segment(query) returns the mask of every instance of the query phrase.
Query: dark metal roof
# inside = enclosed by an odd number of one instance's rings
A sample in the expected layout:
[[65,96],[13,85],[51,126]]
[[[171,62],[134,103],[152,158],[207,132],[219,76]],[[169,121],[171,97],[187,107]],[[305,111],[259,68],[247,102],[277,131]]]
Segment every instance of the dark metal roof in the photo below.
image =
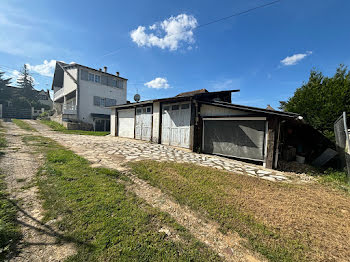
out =
[[114,74],[109,73],[102,71],[89,67],[79,64],[75,63],[71,63],[73,64],[67,64],[63,67],[69,69],[67,68],[81,67],[94,71],[111,76],[125,80],[129,80],[128,79],[118,76]]
[[110,117],[110,115],[104,114],[91,113],[91,116],[96,118],[100,118],[109,119]]
[[199,100],[198,102],[205,104],[216,106],[233,109],[258,113],[262,113],[272,115],[276,115],[284,117],[295,118],[301,117],[300,116],[300,115],[295,113],[272,110],[254,107],[241,105],[224,102],[220,102],[214,101],[216,102],[208,101],[201,101]]
[[141,105],[150,104],[154,102],[168,102],[185,101],[187,100],[199,98],[208,95],[210,95],[222,93],[227,93],[238,92],[241,90],[229,90],[213,92],[209,92],[205,89],[200,89],[202,90],[197,90],[180,94],[174,97],[156,99],[133,103],[124,104],[108,107],[111,108],[124,108],[133,107]]

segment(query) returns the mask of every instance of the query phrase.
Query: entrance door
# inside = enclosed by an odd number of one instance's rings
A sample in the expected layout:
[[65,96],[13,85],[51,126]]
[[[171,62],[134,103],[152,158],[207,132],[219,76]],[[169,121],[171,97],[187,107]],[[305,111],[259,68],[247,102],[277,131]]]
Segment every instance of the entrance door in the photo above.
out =
[[117,128],[118,132],[118,136],[122,137],[133,138],[134,138],[134,124],[135,110],[133,107],[132,109],[128,109],[118,110],[118,124]]
[[161,137],[162,144],[166,144],[180,147],[189,148],[190,146],[190,125],[191,115],[190,102],[180,103],[164,105],[162,115],[162,139]]
[[146,107],[142,107],[136,108],[136,117],[135,134],[135,138],[147,141],[151,141],[152,118],[152,109],[151,105]]
[[266,122],[264,118],[258,118],[254,120],[247,118],[245,119],[237,118],[237,120],[232,120],[232,118],[214,119],[204,119],[203,124],[203,150],[205,153],[209,153],[240,158],[260,161],[264,161],[264,154]]

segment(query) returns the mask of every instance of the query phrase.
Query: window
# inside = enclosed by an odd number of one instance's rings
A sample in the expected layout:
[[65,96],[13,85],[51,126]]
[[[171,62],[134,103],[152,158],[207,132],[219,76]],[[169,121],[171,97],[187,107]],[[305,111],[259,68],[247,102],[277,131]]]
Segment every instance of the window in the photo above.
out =
[[94,74],[88,73],[88,81],[94,81]]
[[147,113],[151,113],[151,107],[147,107]]
[[164,106],[164,111],[169,111],[170,107],[168,106]]
[[182,104],[181,107],[181,109],[188,109],[189,108],[189,104]]
[[120,79],[116,80],[116,87],[119,88],[123,89],[124,85],[124,81],[122,80],[118,80]]
[[173,105],[172,108],[172,110],[179,110],[179,105]]
[[100,83],[101,79],[102,78],[98,75],[95,75],[95,82]]
[[136,114],[140,115],[142,113],[142,109],[140,108],[139,107],[136,111]]
[[86,70],[81,70],[81,79],[87,81],[88,81],[88,71]]
[[113,99],[105,98],[105,106],[107,107],[116,105],[116,99]]
[[107,85],[107,76],[102,75],[101,78],[101,84],[103,85]]
[[100,105],[101,107],[105,107],[106,103],[105,105],[106,99],[104,98],[100,98]]
[[143,108],[143,113],[146,113],[146,108]]
[[96,96],[93,97],[95,107],[96,106],[100,106],[101,102],[100,104],[100,97]]

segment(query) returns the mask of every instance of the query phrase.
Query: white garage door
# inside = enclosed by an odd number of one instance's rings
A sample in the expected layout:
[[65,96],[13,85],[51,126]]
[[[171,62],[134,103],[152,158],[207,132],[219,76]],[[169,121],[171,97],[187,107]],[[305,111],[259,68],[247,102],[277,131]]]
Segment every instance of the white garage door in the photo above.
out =
[[265,117],[252,119],[253,118],[242,118],[238,117],[236,118],[221,118],[204,119],[203,124],[203,150],[205,153],[209,153],[240,158],[261,161],[265,160],[264,159],[265,135],[266,125]]
[[151,141],[152,118],[152,109],[151,105],[146,107],[142,107],[136,108],[136,119],[135,134],[135,138],[147,141]]
[[162,131],[161,138],[162,144],[164,144],[188,148],[190,147],[190,125],[191,113],[190,102],[185,103],[169,104],[163,106],[162,119]]
[[133,107],[132,109],[128,109],[118,110],[118,136],[122,137],[133,138],[134,138],[134,124],[135,110]]

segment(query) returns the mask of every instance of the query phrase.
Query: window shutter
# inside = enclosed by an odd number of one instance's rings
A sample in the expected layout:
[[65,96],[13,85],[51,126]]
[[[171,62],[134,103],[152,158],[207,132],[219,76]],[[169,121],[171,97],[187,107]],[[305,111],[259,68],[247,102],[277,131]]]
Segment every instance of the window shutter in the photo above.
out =
[[100,106],[101,102],[100,101],[100,97],[96,96],[94,96],[93,100],[94,98],[94,105],[96,106]]
[[81,80],[86,80],[87,82],[88,78],[88,71],[83,69],[81,71]]

